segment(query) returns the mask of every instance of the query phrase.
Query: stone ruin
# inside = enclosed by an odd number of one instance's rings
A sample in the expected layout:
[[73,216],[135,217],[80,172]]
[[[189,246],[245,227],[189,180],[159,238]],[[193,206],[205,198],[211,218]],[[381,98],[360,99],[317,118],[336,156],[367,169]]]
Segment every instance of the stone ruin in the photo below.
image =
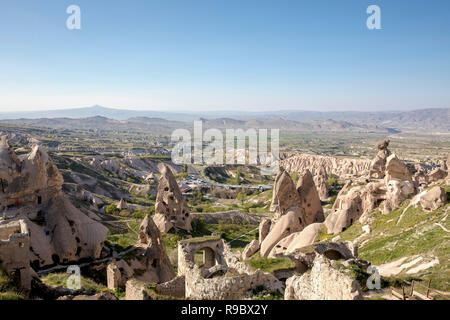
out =
[[[130,277],[121,283],[126,282],[126,300],[151,300],[153,295],[149,291],[149,285],[156,294],[186,299],[203,300],[219,300],[242,299],[251,297],[256,289],[264,288],[268,292],[284,293],[284,285],[273,275],[259,270],[255,271],[247,264],[239,261],[238,257],[233,253],[229,245],[221,237],[207,236],[208,237],[186,239],[178,242],[178,276],[164,282],[154,282]],[[118,274],[116,266],[111,264],[109,268],[110,275]],[[201,261],[197,261],[199,252],[203,253]]]
[[31,289],[32,271],[30,267],[30,234],[26,223],[22,220],[18,220],[12,222],[0,221],[0,269],[5,271],[10,278],[14,279],[18,288],[27,295]]
[[[178,274],[185,277],[185,291],[187,299],[210,300],[223,300],[242,299],[251,297],[255,289],[263,287],[267,292],[275,292],[284,293],[284,286],[275,276],[269,273],[265,273],[259,270],[255,271],[248,265],[244,262],[240,262],[238,257],[233,253],[230,246],[222,239],[218,237],[205,237],[203,238],[196,238],[179,241],[178,246]],[[203,251],[203,263],[199,267],[195,262],[195,254],[199,251]]]
[[165,165],[164,165],[161,171],[161,176],[159,182],[155,207],[155,216],[153,218],[161,233],[166,233],[173,227],[174,227],[188,231],[192,231],[191,222],[191,217],[187,203],[182,194],[171,170]]
[[62,191],[63,178],[59,171],[45,151],[39,145],[34,145],[30,153],[17,156],[9,144],[6,136],[2,136],[0,143],[0,211],[5,221],[12,222],[21,220],[27,226],[30,236],[30,261],[33,268],[38,268],[49,265],[73,262],[85,258],[99,258],[107,233],[107,228],[100,223],[91,219],[71,204]]

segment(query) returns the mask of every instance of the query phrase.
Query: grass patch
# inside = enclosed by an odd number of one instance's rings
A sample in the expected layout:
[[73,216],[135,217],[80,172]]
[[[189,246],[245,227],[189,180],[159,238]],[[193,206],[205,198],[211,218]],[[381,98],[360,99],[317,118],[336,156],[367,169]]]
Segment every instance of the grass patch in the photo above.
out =
[[22,300],[25,298],[22,294],[18,292],[17,288],[10,277],[2,270],[0,270],[0,300]]
[[283,269],[294,268],[295,264],[291,260],[287,258],[269,258],[261,257],[257,252],[251,259],[246,261],[248,263],[255,269],[258,269],[264,272],[274,273],[277,270]]
[[[43,283],[51,287],[67,287],[67,280],[71,275],[68,273],[51,273],[40,278]],[[108,291],[114,293],[114,292],[109,290],[107,287],[92,280],[92,279],[81,276],[81,287],[89,290],[91,289],[99,292],[104,291]]]

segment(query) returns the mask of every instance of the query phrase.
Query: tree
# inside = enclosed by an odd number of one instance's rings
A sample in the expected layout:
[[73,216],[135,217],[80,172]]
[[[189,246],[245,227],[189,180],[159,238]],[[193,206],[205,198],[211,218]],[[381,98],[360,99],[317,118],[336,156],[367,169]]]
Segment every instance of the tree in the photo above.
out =
[[246,194],[242,191],[240,192],[239,192],[236,198],[236,200],[240,201],[241,203],[241,205],[243,205],[246,198]]
[[337,183],[336,177],[335,179],[332,174],[331,172],[329,175],[328,181],[327,179],[326,183],[328,187],[332,187],[336,185]]
[[119,213],[120,211],[114,203],[112,203],[106,207],[105,211],[108,215],[109,214],[113,215]]
[[241,168],[239,166],[236,171],[235,181],[235,185],[239,185],[240,183],[241,172]]

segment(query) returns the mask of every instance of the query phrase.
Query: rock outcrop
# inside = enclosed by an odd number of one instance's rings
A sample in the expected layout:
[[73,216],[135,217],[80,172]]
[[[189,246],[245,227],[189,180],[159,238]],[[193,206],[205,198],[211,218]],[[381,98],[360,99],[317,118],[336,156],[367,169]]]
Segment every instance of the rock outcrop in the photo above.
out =
[[317,240],[318,236],[323,224],[319,223],[314,223],[309,225],[301,231],[297,233],[292,234],[292,240],[287,243],[285,253],[288,254],[295,252],[296,250],[313,244]]
[[380,179],[384,178],[385,174],[387,157],[388,158],[391,154],[391,153],[388,148],[390,141],[388,140],[384,140],[376,143],[375,148],[378,149],[378,153],[372,161],[370,167],[370,177],[373,178]]
[[258,240],[256,239],[254,239],[245,247],[243,252],[242,254],[242,258],[243,260],[247,260],[248,259],[258,251],[260,247],[260,244]]
[[270,231],[271,225],[272,225],[272,221],[269,219],[263,219],[260,224],[259,227],[259,243],[262,243]]
[[430,183],[445,179],[447,175],[447,172],[444,170],[440,168],[435,168],[435,169],[431,171],[428,175],[428,182]]
[[56,263],[65,263],[77,261],[84,258],[99,258],[107,233],[107,228],[100,223],[93,220],[72,205],[62,191],[63,178],[59,171],[44,150],[37,145],[33,146],[32,151],[28,154],[17,157],[9,145],[6,138],[2,137],[0,144],[0,176],[1,186],[0,195],[1,211],[7,219],[12,221],[23,219],[30,231],[30,257],[33,268],[37,268]]
[[308,170],[306,170],[305,174],[299,178],[297,185],[297,190],[299,194],[301,207],[305,213],[306,226],[312,223],[323,222],[324,220],[324,216],[323,209],[321,203],[311,172]]
[[337,198],[333,209],[336,210],[329,214],[325,222],[325,226],[326,226],[329,234],[337,234],[343,231],[353,224],[353,222],[357,221],[363,213],[363,201],[361,197],[362,189],[361,187],[353,187],[346,194],[339,197],[339,202]]
[[306,219],[305,214],[302,208],[298,207],[291,207],[286,214],[285,214],[278,220],[265,238],[261,245],[260,249],[260,253],[262,257],[267,257],[272,249],[279,241],[293,233],[303,230],[306,226]]
[[182,194],[176,181],[176,180],[171,171],[168,167],[164,165],[159,182],[157,195],[156,199],[154,220],[161,233],[166,233],[173,227],[189,231],[192,231],[191,222],[191,217],[187,203]]
[[342,268],[338,268],[337,263],[330,261],[322,255],[314,260],[314,264],[310,272],[306,272],[299,276],[293,276],[286,280],[285,300],[362,300],[362,293],[359,282],[347,271]]
[[[285,170],[281,168],[275,181],[271,209],[275,210],[275,217],[271,224],[270,232],[264,237],[260,236],[260,250],[261,256],[266,257],[271,255],[271,251],[277,244],[281,240],[294,233],[301,231],[307,226],[313,223],[324,222],[324,215],[319,196],[313,180],[312,174],[307,170],[299,179],[296,188],[290,176]],[[267,232],[267,225],[264,232]]]
[[294,172],[303,173],[308,169],[314,176],[319,172],[315,172],[322,166],[328,174],[330,173],[343,179],[358,176],[368,175],[370,170],[371,164],[371,160],[361,159],[344,158],[338,157],[304,154],[299,154],[280,161],[280,166],[284,168],[288,172],[292,174]]
[[387,186],[386,199],[383,210],[383,213],[388,213],[394,210],[400,206],[405,200],[415,193],[415,189],[414,185],[411,181],[407,181],[389,180]]
[[328,197],[328,189],[327,180],[329,177],[329,175],[323,165],[321,165],[316,172],[313,178],[314,178],[314,183],[316,187],[320,200],[325,201]]
[[279,217],[285,214],[289,208],[299,206],[301,202],[300,196],[295,185],[290,176],[281,166],[275,180],[272,197],[271,210],[275,212],[275,218]]
[[406,181],[412,181],[412,176],[409,170],[405,164],[394,154],[392,154],[386,159],[386,164],[385,181],[388,182],[391,180]]
[[422,194],[421,193],[418,202],[424,210],[435,210],[441,207],[446,204],[447,200],[447,195],[445,191],[442,187],[438,186],[436,186],[426,191]]
[[137,243],[126,259],[120,259],[109,264],[107,268],[107,281],[109,289],[114,289],[125,286],[131,278],[144,283],[150,283],[157,284],[166,282],[172,280],[176,276],[170,261],[167,255],[166,249],[161,237],[161,233],[151,217],[147,215],[143,220],[140,226],[139,238]]

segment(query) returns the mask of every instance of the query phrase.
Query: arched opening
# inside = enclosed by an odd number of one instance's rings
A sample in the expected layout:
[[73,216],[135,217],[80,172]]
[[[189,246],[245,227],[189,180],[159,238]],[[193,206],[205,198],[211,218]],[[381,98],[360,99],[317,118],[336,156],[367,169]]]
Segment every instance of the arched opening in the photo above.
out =
[[194,260],[197,265],[202,268],[210,268],[216,265],[216,254],[214,250],[208,247],[205,247],[200,249],[196,252],[194,256]]
[[42,198],[43,197],[39,196],[37,198],[37,203],[38,205],[42,204]]
[[0,185],[2,193],[7,193],[8,187],[8,181],[4,179],[0,179]]
[[325,257],[331,260],[337,260],[344,259],[343,255],[339,252],[336,250],[331,249],[326,251],[323,254]]
[[59,264],[60,260],[60,258],[57,254],[53,254],[51,257],[54,264]]

